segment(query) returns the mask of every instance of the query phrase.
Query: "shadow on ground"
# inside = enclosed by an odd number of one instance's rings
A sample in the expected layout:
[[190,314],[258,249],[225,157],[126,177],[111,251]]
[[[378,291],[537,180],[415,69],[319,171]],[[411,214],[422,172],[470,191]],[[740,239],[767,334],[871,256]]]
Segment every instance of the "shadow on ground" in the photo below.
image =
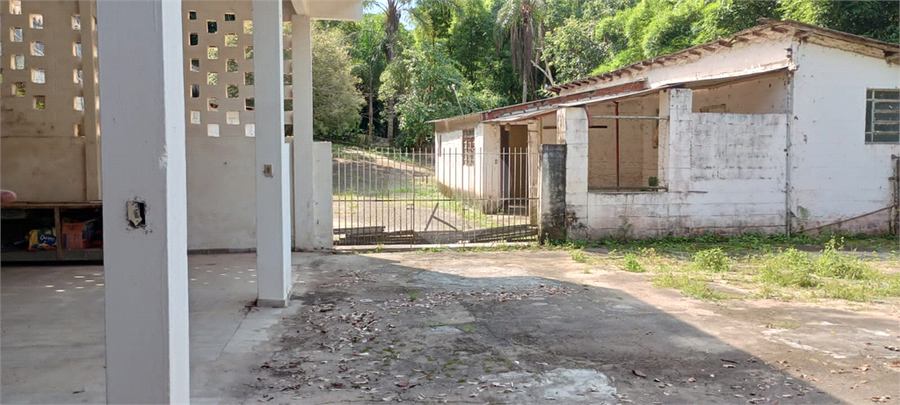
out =
[[396,261],[361,255],[316,256],[299,268],[305,284],[293,297],[304,304],[296,314],[286,317],[279,328],[281,348],[261,367],[255,393],[247,401],[280,403],[377,403],[399,401],[421,403],[586,404],[636,403],[641,404],[804,403],[829,404],[841,401],[692,326],[620,290],[580,285],[527,275],[504,275],[503,269],[486,262],[469,276],[444,273],[400,265]]

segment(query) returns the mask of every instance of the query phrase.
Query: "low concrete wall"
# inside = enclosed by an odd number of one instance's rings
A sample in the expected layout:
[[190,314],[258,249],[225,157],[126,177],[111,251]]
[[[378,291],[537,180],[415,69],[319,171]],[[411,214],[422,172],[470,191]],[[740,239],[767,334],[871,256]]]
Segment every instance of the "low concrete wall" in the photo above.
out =
[[[784,149],[788,120],[784,114],[746,114],[682,113],[689,110],[674,108],[668,136],[666,183],[669,192],[623,193],[587,193],[587,218],[578,218],[580,223],[586,223],[586,238],[617,237],[642,238],[700,234],[704,233],[733,234],[748,232],[779,233],[785,230],[785,161]],[[690,103],[690,96],[673,101]]]

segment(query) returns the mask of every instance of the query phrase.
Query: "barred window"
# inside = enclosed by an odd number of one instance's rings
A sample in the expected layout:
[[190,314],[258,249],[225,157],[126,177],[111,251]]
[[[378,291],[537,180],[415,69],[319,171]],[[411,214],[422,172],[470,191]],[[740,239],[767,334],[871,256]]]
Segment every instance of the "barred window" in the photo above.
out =
[[900,90],[879,90],[871,89],[867,91],[865,129],[865,139],[866,143],[900,143]]
[[463,151],[463,166],[474,166],[475,154],[474,129],[464,130],[462,139]]

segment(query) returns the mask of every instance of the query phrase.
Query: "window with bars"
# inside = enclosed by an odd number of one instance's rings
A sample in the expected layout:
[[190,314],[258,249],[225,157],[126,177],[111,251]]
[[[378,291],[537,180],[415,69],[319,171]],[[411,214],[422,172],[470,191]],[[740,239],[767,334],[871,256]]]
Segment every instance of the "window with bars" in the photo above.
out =
[[880,89],[871,89],[867,90],[866,107],[865,132],[865,139],[866,143],[900,143],[900,90],[894,89],[890,90]]
[[474,166],[475,156],[474,128],[469,130],[464,130],[462,140],[463,156],[462,160],[464,166]]

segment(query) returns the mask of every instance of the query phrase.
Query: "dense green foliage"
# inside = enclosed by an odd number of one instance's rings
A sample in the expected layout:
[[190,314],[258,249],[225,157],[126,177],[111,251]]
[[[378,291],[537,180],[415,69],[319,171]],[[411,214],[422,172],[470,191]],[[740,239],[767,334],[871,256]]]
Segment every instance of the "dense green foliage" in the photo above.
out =
[[[433,135],[429,121],[550,96],[543,88],[713,40],[759,24],[758,18],[789,19],[892,42],[900,39],[900,4],[896,1],[842,1],[636,0],[369,0],[365,18],[361,22],[320,24],[322,29],[344,37],[351,62],[350,72],[366,103],[347,100],[347,108],[355,108],[353,136],[339,136],[348,140],[359,134],[371,134],[374,139],[387,138],[396,146],[429,146]],[[332,138],[339,133],[330,129],[316,133]],[[344,72],[340,68],[327,74]]]
[[312,33],[313,45],[312,59],[313,75],[313,121],[314,137],[345,141],[355,141],[356,129],[360,122],[359,109],[363,102],[356,85],[359,80],[351,74],[351,60],[348,54],[343,35],[338,31],[315,28]]

